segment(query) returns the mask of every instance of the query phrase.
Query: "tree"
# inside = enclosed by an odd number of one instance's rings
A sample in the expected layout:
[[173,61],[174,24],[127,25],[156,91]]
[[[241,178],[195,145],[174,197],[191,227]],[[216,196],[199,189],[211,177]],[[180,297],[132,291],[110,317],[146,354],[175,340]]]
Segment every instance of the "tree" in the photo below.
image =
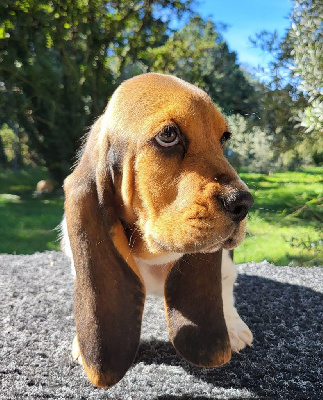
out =
[[6,122],[10,127],[17,122],[20,128],[27,132],[31,147],[36,150],[56,181],[61,182],[68,173],[73,156],[87,127],[92,124],[93,118],[101,113],[116,86],[116,82],[127,62],[135,58],[137,53],[149,46],[159,45],[163,41],[169,25],[169,12],[179,16],[188,10],[191,0],[132,1],[130,6],[127,0],[112,1],[92,0],[53,0],[49,2],[42,0],[1,0],[0,5],[0,126]]
[[323,15],[323,3],[318,0],[295,0],[293,10],[291,15],[292,23],[291,27],[288,32],[287,39],[291,45],[291,55],[294,61],[293,71],[294,75],[300,77],[299,89],[306,94],[309,103],[305,109],[299,110],[294,119],[299,122],[299,127],[303,127],[306,135],[305,140],[306,147],[311,150],[314,157],[318,162],[323,160],[323,140],[322,136],[323,128],[323,25],[322,21]]
[[140,53],[138,59],[148,70],[173,74],[205,90],[218,105],[227,113],[233,113],[248,114],[256,111],[257,106],[254,95],[254,89],[237,63],[236,54],[229,51],[227,43],[223,39],[216,26],[211,20],[204,21],[199,15],[191,18],[190,22],[178,31],[174,32],[162,46],[152,48]]
[[254,126],[250,127],[246,118],[238,114],[227,117],[227,122],[233,135],[225,148],[226,154],[228,159],[233,166],[239,170],[241,168],[250,172],[254,172],[267,173],[273,169],[274,154],[273,153],[273,139],[266,130],[258,126]]
[[323,161],[323,155],[322,151],[323,143],[322,135],[323,127],[323,42],[322,27],[323,5],[320,0],[294,0],[294,5],[290,16],[291,25],[281,40],[276,32],[272,33],[264,31],[257,35],[256,39],[252,40],[253,44],[262,49],[269,52],[273,55],[273,61],[268,64],[271,72],[271,81],[262,85],[262,102],[263,108],[262,121],[274,136],[277,152],[292,151],[302,159],[308,155],[316,162]]
[[287,34],[286,39],[290,44],[291,50],[291,55],[294,61],[294,65],[292,68],[294,75],[299,76],[300,80],[299,89],[308,94],[310,102],[318,99],[322,100],[323,94],[323,25],[322,21],[323,15],[323,3],[319,0],[294,0],[294,6],[291,15],[292,24]]

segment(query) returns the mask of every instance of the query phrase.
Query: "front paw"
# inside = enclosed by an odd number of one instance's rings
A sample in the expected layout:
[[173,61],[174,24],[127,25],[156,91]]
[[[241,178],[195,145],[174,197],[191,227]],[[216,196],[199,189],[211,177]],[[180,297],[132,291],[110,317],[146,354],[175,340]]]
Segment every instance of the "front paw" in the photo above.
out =
[[237,315],[232,317],[226,318],[226,322],[230,341],[232,351],[237,353],[241,350],[247,346],[252,346],[253,336],[250,330],[247,325],[243,322],[241,318]]
[[72,358],[74,362],[78,362],[81,365],[83,365],[82,358],[79,347],[77,336],[75,336],[72,345],[72,350],[71,352]]

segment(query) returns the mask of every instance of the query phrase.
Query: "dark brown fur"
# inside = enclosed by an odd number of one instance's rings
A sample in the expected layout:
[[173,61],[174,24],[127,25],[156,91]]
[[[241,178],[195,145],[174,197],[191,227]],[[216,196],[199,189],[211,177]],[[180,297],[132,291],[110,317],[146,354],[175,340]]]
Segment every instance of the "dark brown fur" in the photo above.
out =
[[170,338],[179,354],[189,362],[202,367],[214,367],[219,366],[229,361],[231,357],[231,347],[224,319],[222,298],[221,294],[221,266],[222,250],[215,253],[184,255],[170,271],[165,283],[165,302],[167,319]]

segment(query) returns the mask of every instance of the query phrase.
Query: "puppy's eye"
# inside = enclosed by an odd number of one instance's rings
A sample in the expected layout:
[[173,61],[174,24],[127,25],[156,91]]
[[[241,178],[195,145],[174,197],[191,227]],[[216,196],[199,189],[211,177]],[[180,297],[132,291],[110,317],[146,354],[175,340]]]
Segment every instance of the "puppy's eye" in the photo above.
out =
[[164,147],[170,147],[176,145],[180,141],[178,129],[177,127],[170,125],[171,126],[167,126],[160,132],[158,134],[155,138],[158,143],[159,144]]
[[224,132],[220,140],[222,146],[226,145],[225,144],[230,138],[232,134],[229,132]]

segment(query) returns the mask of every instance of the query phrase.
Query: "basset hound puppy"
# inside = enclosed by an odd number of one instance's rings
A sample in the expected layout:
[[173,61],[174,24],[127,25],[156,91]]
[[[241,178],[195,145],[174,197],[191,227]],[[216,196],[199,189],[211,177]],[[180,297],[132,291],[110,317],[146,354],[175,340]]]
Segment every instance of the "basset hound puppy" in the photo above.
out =
[[231,357],[231,349],[236,352],[252,343],[252,335],[234,307],[233,288],[237,273],[228,250],[239,245],[244,238],[247,212],[253,203],[252,197],[224,156],[223,147],[230,135],[226,121],[205,92],[173,76],[150,73],[132,78],[122,83],[115,92],[102,116],[97,119],[89,134],[77,166],[64,182],[65,208],[63,249],[71,258],[75,268],[75,309],[76,331],[72,353],[74,359],[80,359],[90,381],[96,386],[111,387],[123,377],[133,362],[139,345],[142,315],[146,294],[164,295],[166,316],[170,339],[179,354],[190,363],[203,367],[216,367],[228,362]]

